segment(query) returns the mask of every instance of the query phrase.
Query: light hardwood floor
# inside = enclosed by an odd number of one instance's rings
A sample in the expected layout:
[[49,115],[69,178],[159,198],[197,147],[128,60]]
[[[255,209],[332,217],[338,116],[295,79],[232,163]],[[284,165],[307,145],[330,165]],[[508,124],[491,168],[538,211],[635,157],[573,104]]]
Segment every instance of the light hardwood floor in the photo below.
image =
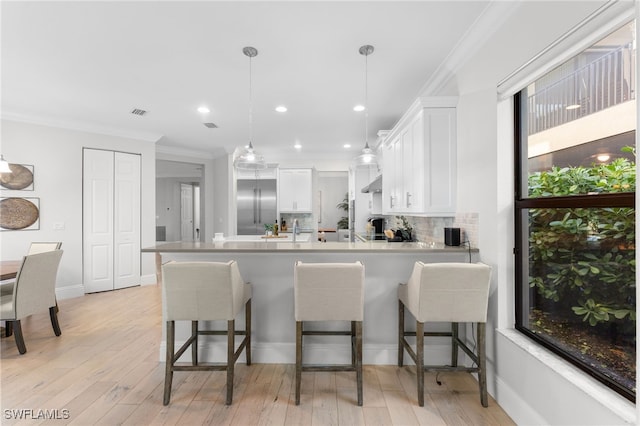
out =
[[[414,367],[364,366],[364,407],[356,406],[355,373],[303,373],[301,405],[294,405],[294,366],[269,364],[237,365],[233,406],[224,406],[225,372],[175,372],[171,403],[167,408],[162,405],[164,366],[158,359],[161,334],[161,300],[159,286],[153,285],[88,295],[78,298],[59,301],[62,336],[54,336],[47,313],[32,316],[22,323],[28,352],[19,356],[13,337],[1,339],[0,358],[1,424],[142,425],[168,424],[261,425],[510,425],[515,424],[491,398],[487,409],[480,405],[476,381],[467,373],[440,373],[441,387],[435,383],[435,373],[425,376],[425,407],[417,406],[415,371]],[[20,410],[32,410],[24,421],[17,420]],[[54,415],[60,419],[43,421],[43,415]]]

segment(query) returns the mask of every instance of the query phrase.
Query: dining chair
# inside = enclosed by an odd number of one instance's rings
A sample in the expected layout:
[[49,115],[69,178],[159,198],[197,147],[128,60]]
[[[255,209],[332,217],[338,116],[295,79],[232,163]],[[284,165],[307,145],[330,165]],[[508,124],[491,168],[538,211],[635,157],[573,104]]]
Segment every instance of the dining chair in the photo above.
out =
[[[486,374],[486,338],[485,333],[490,285],[491,267],[481,263],[428,263],[416,262],[407,284],[400,284],[398,288],[399,314],[398,366],[403,366],[403,357],[405,349],[416,365],[418,404],[424,407],[424,371],[457,371],[476,372],[478,376],[481,403],[484,408],[488,406]],[[452,352],[450,365],[424,365],[424,338],[429,336],[446,336],[451,337]],[[458,330],[459,323],[472,323],[477,329],[476,339],[472,348],[460,338]],[[451,323],[451,332],[425,331],[425,325],[427,323]],[[415,331],[407,331],[405,327],[405,308],[415,318]],[[458,349],[463,350],[472,362],[471,366],[458,365]],[[415,351],[407,340],[406,336],[415,336]]]
[[[163,311],[166,323],[166,366],[163,404],[168,405],[170,401],[173,375],[174,371],[199,371],[226,370],[227,375],[226,392],[226,405],[232,404],[235,363],[244,349],[247,365],[251,365],[251,301],[252,285],[243,281],[236,262],[177,262],[171,261],[162,266]],[[227,335],[227,359],[225,363],[200,364],[198,360],[198,339],[199,335]],[[192,334],[175,353],[175,321],[190,321]],[[221,321],[226,321],[227,325],[224,330],[199,330],[198,321]],[[175,365],[190,345],[192,350],[191,365]],[[235,330],[235,319],[241,311],[245,307],[245,330]],[[235,349],[235,335],[244,335],[244,339],[240,342],[239,347]]]
[[0,295],[0,320],[6,321],[6,336],[14,334],[19,353],[23,355],[27,351],[21,327],[21,320],[32,315],[48,309],[52,326],[56,336],[60,336],[61,332],[57,317],[55,291],[56,277],[63,250],[54,250],[46,252],[25,256],[16,277],[15,282],[10,293]]
[[61,249],[62,242],[31,242],[30,246],[27,254],[36,254],[49,251]]

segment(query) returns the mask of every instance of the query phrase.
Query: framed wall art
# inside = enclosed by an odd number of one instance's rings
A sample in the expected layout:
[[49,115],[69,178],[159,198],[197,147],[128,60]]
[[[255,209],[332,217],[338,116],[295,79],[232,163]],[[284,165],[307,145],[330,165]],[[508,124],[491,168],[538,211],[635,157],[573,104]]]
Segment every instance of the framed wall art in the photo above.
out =
[[40,227],[40,199],[35,197],[30,198],[12,197],[0,198],[0,231],[21,230],[38,230]]
[[8,163],[12,173],[0,173],[0,185],[3,189],[32,191],[34,188],[34,165]]

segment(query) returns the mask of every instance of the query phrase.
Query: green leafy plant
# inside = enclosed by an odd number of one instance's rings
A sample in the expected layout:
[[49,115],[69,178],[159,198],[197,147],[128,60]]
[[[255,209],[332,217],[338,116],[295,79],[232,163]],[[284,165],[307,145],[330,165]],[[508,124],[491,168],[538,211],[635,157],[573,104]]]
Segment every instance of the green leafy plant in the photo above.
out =
[[[337,208],[346,212],[348,212],[349,208],[349,204],[348,193],[346,193],[344,198],[342,202],[338,203],[336,206]],[[337,225],[337,229],[348,229],[349,227],[349,221],[348,216],[344,216],[338,221]]]
[[[530,210],[529,219],[530,234],[529,251],[529,284],[542,297],[555,305],[553,310],[572,312],[593,326],[610,323],[617,323],[624,327],[635,327],[635,211],[631,208],[547,208]],[[557,168],[532,174],[529,178],[529,193],[531,197],[557,196],[635,191],[635,163],[623,158],[604,165]]]

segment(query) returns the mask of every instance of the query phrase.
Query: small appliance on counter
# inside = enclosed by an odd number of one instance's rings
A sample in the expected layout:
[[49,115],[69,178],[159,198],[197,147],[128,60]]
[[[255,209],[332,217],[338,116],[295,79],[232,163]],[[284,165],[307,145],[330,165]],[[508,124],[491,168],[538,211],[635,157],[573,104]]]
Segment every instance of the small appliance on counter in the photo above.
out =
[[460,228],[453,228],[445,227],[444,230],[444,239],[445,245],[450,246],[460,246],[461,243],[460,238]]
[[373,238],[371,239],[378,240],[384,240],[386,239],[384,231],[384,225],[385,219],[378,217],[373,217],[368,219],[368,222],[372,225],[373,229]]

